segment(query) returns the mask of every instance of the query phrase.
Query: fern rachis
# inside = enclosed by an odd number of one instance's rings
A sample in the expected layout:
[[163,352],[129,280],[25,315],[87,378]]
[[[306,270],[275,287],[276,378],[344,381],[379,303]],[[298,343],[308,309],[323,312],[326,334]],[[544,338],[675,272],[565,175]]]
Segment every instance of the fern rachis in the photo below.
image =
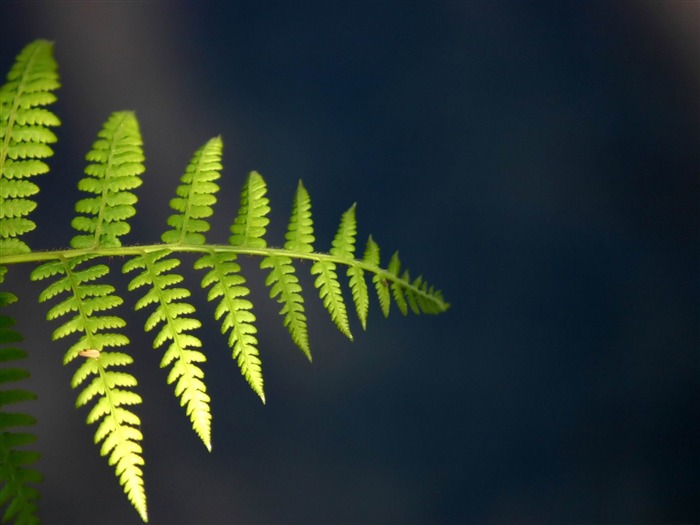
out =
[[[50,281],[38,297],[40,302],[53,301],[46,318],[60,321],[52,339],[69,339],[63,363],[80,362],[70,386],[78,390],[77,407],[93,403],[86,422],[98,424],[94,441],[101,444],[100,453],[108,457],[127,496],[145,522],[147,517],[141,426],[136,410],[141,402],[137,380],[129,369],[137,354],[125,334],[127,323],[114,310],[125,301],[110,281],[110,267],[104,262],[112,256],[124,259],[122,271],[132,276],[126,292],[139,292],[133,308],[151,310],[143,329],[155,332],[153,347],[162,352],[161,367],[170,367],[167,378],[201,441],[211,451],[211,412],[203,368],[207,353],[196,333],[201,325],[181,271],[183,255],[194,254],[193,269],[202,271],[201,281],[239,369],[255,393],[265,402],[264,384],[254,302],[237,258],[243,255],[258,257],[271,298],[281,303],[280,314],[292,340],[311,361],[308,324],[298,262],[308,260],[318,295],[339,330],[352,340],[346,295],[349,291],[361,327],[366,330],[372,285],[384,316],[388,316],[392,299],[402,313],[441,313],[449,307],[440,294],[421,277],[412,280],[395,253],[386,268],[381,267],[379,245],[369,236],[362,258],[356,258],[357,221],[355,203],[343,215],[328,252],[316,251],[310,195],[300,181],[296,189],[283,247],[269,247],[266,238],[271,206],[264,177],[252,171],[243,185],[238,213],[231,224],[228,244],[214,244],[206,240],[219,186],[223,141],[219,136],[208,140],[192,157],[169,204],[173,211],[159,244],[122,245],[122,237],[129,232],[145,167],[138,121],[132,112],[115,112],[108,117],[87,157],[88,164],[77,188],[85,194],[75,205],[76,216],[70,223],[76,231],[67,249],[33,250],[23,237],[36,226],[28,217],[36,205],[33,197],[41,188],[27,179],[49,170],[42,160],[53,153],[47,145],[57,140],[50,128],[60,122],[44,107],[54,101],[58,80],[49,42],[39,41],[30,44],[19,56],[0,92],[2,108],[0,166],[0,283],[5,280],[8,266],[24,263],[37,264],[31,279]],[[9,503],[4,516],[28,522],[35,518],[38,472],[25,466],[37,456],[12,449],[32,442],[32,435],[7,432],[3,421],[3,459],[12,475],[3,474],[0,504]],[[9,328],[12,318],[0,316],[0,356],[4,362],[20,358],[22,354],[3,345],[20,337]],[[22,379],[27,373],[3,369],[0,383]],[[3,392],[2,404],[32,398],[31,393],[12,395]],[[1,292],[0,301],[4,307],[14,300],[11,293]],[[18,424],[31,424],[29,416],[17,419]],[[341,281],[340,273],[347,275],[347,289]]]

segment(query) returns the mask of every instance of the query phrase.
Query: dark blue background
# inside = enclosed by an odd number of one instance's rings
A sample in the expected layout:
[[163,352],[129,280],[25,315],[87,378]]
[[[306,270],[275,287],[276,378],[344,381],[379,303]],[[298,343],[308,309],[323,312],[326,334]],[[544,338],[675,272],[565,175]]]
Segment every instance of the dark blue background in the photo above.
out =
[[[383,319],[374,300],[366,335],[353,318],[354,344],[336,331],[305,278],[313,365],[291,343],[253,260],[243,262],[254,293],[268,403],[263,407],[241,378],[201,292],[195,294],[208,361],[205,369],[213,406],[213,454],[208,454],[190,431],[148,336],[139,331],[146,314],[128,311],[135,300],[119,277],[144,404],[139,409],[145,435],[146,479],[151,523],[700,523],[700,147],[700,12],[694,2],[252,2],[4,2],[0,7],[3,72],[23,46],[37,37],[53,40],[63,82],[55,110],[63,121],[50,175],[43,177],[32,248],[67,246],[77,181],[96,133],[113,110],[135,109],[144,139],[148,167],[129,244],[157,241],[169,212],[167,203],[191,154],[210,137],[221,133],[225,146],[222,187],[211,240],[223,241],[237,208],[239,187],[251,168],[265,175],[273,208],[270,239],[281,244],[296,183],[301,177],[311,194],[319,249],[328,249],[341,212],[357,200],[360,240],[371,232],[383,249],[384,261],[398,247],[407,266],[443,290],[452,307],[445,315]],[[39,401],[26,408],[36,415],[44,481],[41,511],[45,523],[125,523],[139,520],[96,448],[69,386],[74,366],[60,366],[66,343],[50,343],[52,326],[42,321],[48,306],[35,304],[41,286],[24,284],[30,269],[13,268],[9,279],[22,300],[10,313],[20,318]],[[199,274],[186,269],[187,283],[198,289]]]

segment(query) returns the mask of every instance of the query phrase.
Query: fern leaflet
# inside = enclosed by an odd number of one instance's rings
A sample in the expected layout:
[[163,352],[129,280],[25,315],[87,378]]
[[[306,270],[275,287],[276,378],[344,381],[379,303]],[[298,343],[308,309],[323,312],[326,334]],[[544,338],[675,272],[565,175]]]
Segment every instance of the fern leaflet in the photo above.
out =
[[[259,266],[264,269],[271,269],[265,283],[270,289],[270,298],[276,298],[283,306],[279,314],[284,315],[284,324],[288,329],[293,340],[311,362],[312,358],[308,339],[307,320],[304,310],[301,288],[290,256],[271,255],[264,258]],[[314,240],[309,196],[300,180],[296,192],[286,238],[285,249],[302,253],[310,253],[314,251],[311,244]]]
[[390,261],[387,271],[393,277],[391,285],[391,290],[398,308],[404,316],[407,315],[408,311],[407,303],[403,292],[404,288],[400,283],[401,281],[399,276],[400,266],[400,261],[398,251],[393,254],[393,255]]
[[130,374],[107,370],[111,367],[124,366],[132,363],[132,358],[125,353],[104,351],[109,347],[121,347],[129,344],[128,338],[115,330],[125,327],[125,322],[118,316],[96,314],[111,310],[122,303],[112,286],[93,282],[107,275],[109,269],[103,265],[80,266],[91,261],[91,255],[45,263],[32,272],[32,280],[38,280],[60,275],[59,279],[50,284],[40,295],[41,303],[61,294],[68,293],[69,297],[51,308],[47,317],[51,320],[70,314],[76,314],[53,332],[53,339],[57,340],[75,333],[80,334],[79,340],[69,347],[64,357],[64,364],[68,364],[87,350],[95,350],[98,357],[88,357],[79,367],[73,377],[71,386],[77,389],[89,376],[94,376],[88,386],[79,394],[76,406],[81,407],[97,397],[97,402],[87,417],[88,424],[102,420],[95,434],[95,443],[104,440],[100,455],[109,455],[109,464],[115,466],[116,472],[127,496],[146,522],[147,518],[145,494],[143,485],[141,435],[139,417],[123,406],[138,404],[142,401],[137,394],[123,387],[136,387],[136,380]]
[[348,262],[347,276],[349,277],[349,283],[356,310],[363,329],[366,329],[366,325],[369,303],[369,298],[367,286],[364,276],[364,270],[354,262],[356,230],[356,215],[355,217],[356,204],[352,204],[354,205],[344,213],[337,233],[332,243],[331,254],[340,257]]
[[168,225],[174,228],[162,234],[162,242],[170,244],[186,244],[201,245],[206,242],[203,233],[209,230],[209,224],[207,220],[213,213],[212,207],[216,200],[215,195],[219,188],[214,181],[220,178],[222,146],[222,141],[219,136],[211,139],[196,152],[181,179],[181,183],[177,190],[177,197],[170,201],[171,208],[179,213],[171,215],[168,220]]
[[295,270],[290,257],[274,255],[263,258],[259,267],[271,270],[264,284],[270,288],[270,297],[279,301],[283,306],[279,313],[284,316],[284,324],[288,329],[293,340],[311,362],[312,359],[308,339],[307,320],[304,313],[303,300],[301,293],[302,288],[295,274]]
[[[350,331],[346,308],[336,270],[336,262],[324,259],[315,262],[311,269],[311,273],[318,276],[315,281],[315,287],[319,289],[319,294],[333,321],[342,333],[353,341],[353,337]],[[331,254],[343,260],[344,263],[353,265],[354,245],[356,228],[355,219],[355,204],[342,215],[340,224],[332,243]]]
[[[389,288],[386,279],[380,273],[375,272],[372,277],[382,312],[384,317],[388,317],[390,309],[391,300]],[[380,248],[370,235],[368,239],[363,259],[368,264],[375,268],[379,268],[380,262]]]
[[49,144],[56,142],[56,137],[50,128],[60,123],[57,117],[44,107],[54,102],[56,98],[53,93],[59,86],[56,62],[53,58],[53,44],[43,40],[37,40],[23,49],[7,76],[7,81],[0,90],[0,254],[27,253],[31,249],[19,238],[37,227],[28,217],[37,204],[30,198],[39,192],[38,186],[27,179],[48,172],[48,165],[41,160],[54,154]]
[[313,243],[315,240],[313,233],[313,222],[311,214],[311,206],[309,194],[303,185],[301,181],[299,181],[293,204],[290,221],[286,235],[285,249],[292,252],[303,253],[313,253]]
[[245,279],[240,273],[241,268],[235,261],[237,256],[234,254],[212,252],[195,261],[195,269],[212,268],[202,279],[202,288],[211,287],[207,296],[208,301],[220,300],[214,314],[217,320],[221,320],[221,333],[229,332],[228,344],[233,350],[232,356],[236,360],[241,372],[255,393],[265,402],[261,363],[257,346],[258,342],[255,336],[257,332],[254,322],[256,318],[252,312],[252,302],[246,298],[250,292],[246,285]]
[[265,195],[267,190],[266,184],[261,175],[256,172],[250,172],[241,194],[241,202],[238,214],[231,228],[232,235],[229,239],[230,244],[234,246],[246,246],[252,248],[265,248],[266,244],[264,237],[269,220],[266,215],[270,212],[269,201]]
[[121,245],[119,238],[129,232],[130,228],[126,220],[135,214],[136,195],[128,191],[141,185],[140,174],[144,172],[142,143],[137,121],[133,112],[117,112],[112,114],[98,135],[102,139],[95,142],[92,149],[85,158],[92,163],[85,168],[86,177],[80,180],[78,189],[96,196],[79,200],[75,207],[79,215],[71,222],[74,228],[87,234],[75,236],[70,243],[73,248],[116,247]]
[[[2,365],[0,372],[0,441],[0,457],[3,465],[0,471],[0,480],[2,484],[0,491],[0,506],[7,506],[2,517],[3,522],[14,519],[16,523],[34,524],[38,522],[36,501],[39,497],[39,491],[32,485],[40,482],[42,478],[38,471],[30,466],[38,460],[39,454],[22,448],[36,441],[35,435],[26,431],[18,432],[14,428],[30,426],[35,423],[34,418],[21,412],[6,412],[6,406],[37,398],[33,393],[22,389],[5,389],[9,384],[29,377],[29,373],[23,368],[17,368],[17,362],[27,357],[26,352],[12,345],[22,340],[21,335],[13,329],[14,321],[10,316],[0,315],[0,361]],[[4,307],[14,301],[14,296],[5,291],[0,296],[0,307]],[[8,363],[15,367],[7,368]]]
[[335,263],[327,260],[319,260],[312,265],[311,272],[312,275],[317,275],[314,285],[319,289],[319,295],[323,302],[333,321],[341,332],[353,341],[353,337],[350,331],[347,313],[339,281],[338,280]]
[[197,364],[206,361],[204,354],[194,348],[201,348],[201,341],[189,332],[202,326],[199,321],[189,316],[195,312],[195,307],[182,301],[191,295],[186,288],[174,287],[184,279],[179,275],[168,272],[180,265],[180,261],[174,258],[167,258],[169,250],[146,253],[128,261],[123,267],[124,272],[140,269],[144,270],[129,283],[129,291],[148,285],[149,290],[135,305],[136,311],[154,303],[157,307],[146,322],[145,329],[149,331],[163,324],[152,345],[157,348],[171,341],[161,361],[161,367],[173,366],[168,376],[168,383],[176,382],[175,393],[180,398],[195,431],[209,450],[211,450],[211,416],[209,404],[210,399],[206,392],[206,387],[203,381],[203,372]]

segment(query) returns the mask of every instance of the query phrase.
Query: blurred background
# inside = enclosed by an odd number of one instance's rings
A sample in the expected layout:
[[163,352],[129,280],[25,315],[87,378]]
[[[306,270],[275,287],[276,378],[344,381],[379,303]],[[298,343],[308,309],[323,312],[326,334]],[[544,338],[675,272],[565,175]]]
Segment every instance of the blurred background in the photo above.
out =
[[[169,200],[193,152],[212,136],[223,135],[224,168],[210,241],[224,242],[237,208],[240,188],[248,171],[256,169],[267,179],[272,208],[269,242],[281,245],[298,179],[311,193],[318,249],[328,250],[341,213],[356,201],[360,241],[371,233],[382,248],[383,262],[398,248],[407,267],[444,291],[453,308],[441,316],[383,318],[374,297],[366,334],[353,317],[354,344],[337,331],[305,278],[313,364],[293,345],[253,258],[242,261],[253,292],[268,403],[263,406],[239,374],[187,256],[183,268],[204,326],[199,333],[209,360],[204,367],[213,409],[213,453],[207,453],[192,431],[159,366],[160,353],[141,329],[147,314],[130,311],[137,297],[128,293],[118,260],[111,263],[122,296],[140,385],[150,523],[368,524],[689,523],[700,523],[700,3],[692,2],[7,2],[0,3],[1,63],[4,76],[22,47],[38,37],[54,41],[62,84],[54,110],[63,122],[34,218],[39,227],[27,240],[35,250],[67,245],[84,157],[112,110],[135,109],[140,122],[148,164],[129,243],[153,243],[165,228]],[[39,419],[37,449],[42,450],[42,519],[49,524],[138,523],[138,518],[98,448],[69,387],[75,364],[61,366],[66,343],[50,343],[54,325],[42,321],[50,305],[36,305],[41,285],[27,284],[30,268],[12,268],[9,285],[22,299],[6,311],[20,320],[38,401],[24,407]]]

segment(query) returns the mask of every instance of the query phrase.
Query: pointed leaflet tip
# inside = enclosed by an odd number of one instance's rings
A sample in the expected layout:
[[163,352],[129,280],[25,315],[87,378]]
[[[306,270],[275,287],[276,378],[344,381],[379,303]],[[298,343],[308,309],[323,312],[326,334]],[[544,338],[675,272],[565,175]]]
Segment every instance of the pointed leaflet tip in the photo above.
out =
[[293,202],[291,215],[286,235],[285,249],[305,253],[313,253],[313,243],[315,240],[313,232],[313,222],[311,214],[311,208],[310,197],[301,180],[299,181]]

